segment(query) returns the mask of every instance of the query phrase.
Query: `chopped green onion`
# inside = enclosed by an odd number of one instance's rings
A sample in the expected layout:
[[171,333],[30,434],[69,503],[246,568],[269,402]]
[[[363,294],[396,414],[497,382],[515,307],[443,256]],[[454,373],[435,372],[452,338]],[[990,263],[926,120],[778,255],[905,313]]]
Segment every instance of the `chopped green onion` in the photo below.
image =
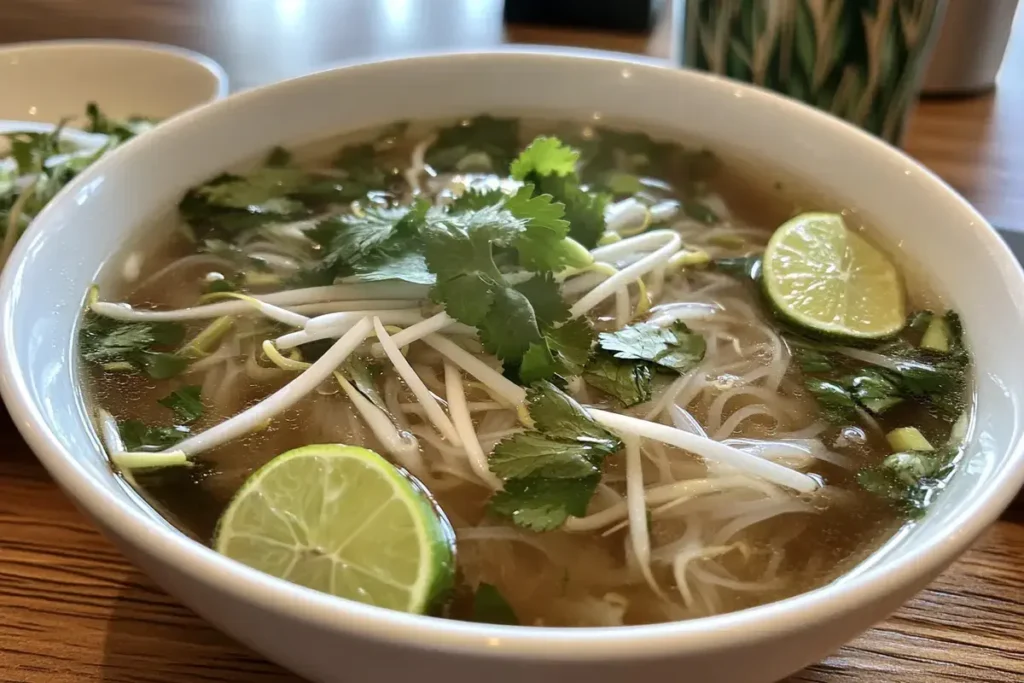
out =
[[886,436],[887,441],[894,451],[900,452],[905,451],[933,451],[934,448],[916,427],[902,427],[890,431]]
[[924,349],[944,353],[950,352],[950,342],[951,336],[949,326],[945,317],[939,316],[934,316],[930,321],[922,338],[919,346]]
[[188,343],[178,351],[177,355],[189,359],[198,359],[207,355],[216,348],[223,337],[230,331],[234,324],[234,318],[230,316],[225,316],[217,318],[201,331]]

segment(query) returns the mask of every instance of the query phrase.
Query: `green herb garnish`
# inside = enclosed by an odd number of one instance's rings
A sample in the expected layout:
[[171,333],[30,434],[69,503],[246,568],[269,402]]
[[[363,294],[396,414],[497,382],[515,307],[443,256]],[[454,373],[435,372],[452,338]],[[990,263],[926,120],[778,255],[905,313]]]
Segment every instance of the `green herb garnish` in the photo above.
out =
[[626,407],[642,403],[652,398],[652,387],[653,371],[649,363],[620,360],[608,353],[603,352],[596,355],[593,361],[587,366],[583,377],[588,384],[616,398]]
[[519,122],[515,119],[498,118],[483,115],[439,130],[435,141],[426,152],[425,162],[438,171],[504,171],[515,156],[519,147]]
[[130,452],[143,451],[159,451],[170,447],[189,436],[190,430],[184,426],[149,426],[138,420],[133,419],[118,423],[118,428],[120,436],[126,450]]
[[181,424],[189,424],[201,418],[204,413],[205,409],[200,397],[201,386],[189,385],[176,390],[157,402],[173,411],[177,422]]
[[117,119],[109,117],[101,111],[96,103],[90,101],[86,108],[86,115],[89,122],[85,130],[88,132],[108,135],[114,138],[119,142],[125,141],[151,129],[157,123],[154,119],[136,115],[123,119]]
[[902,391],[899,385],[899,378],[892,377],[891,373],[875,368],[866,368],[845,379],[844,385],[848,387],[853,398],[861,405],[876,416],[881,414],[903,401]]
[[534,140],[511,165],[511,174],[513,178],[532,184],[540,194],[549,195],[564,206],[564,214],[569,226],[569,237],[589,249],[594,247],[605,231],[604,210],[608,200],[605,195],[584,191],[575,169],[579,153],[575,150],[562,144],[557,138],[540,136]]
[[807,378],[805,382],[805,387],[817,400],[823,416],[832,424],[849,424],[856,420],[856,409],[857,405],[850,393],[844,386],[836,382],[815,378]]
[[81,355],[86,362],[110,370],[132,369],[146,372],[153,379],[165,379],[178,374],[188,365],[188,359],[160,350],[181,344],[185,334],[184,326],[176,323],[127,323],[87,313],[79,337]]
[[706,348],[704,337],[694,333],[682,322],[675,322],[666,327],[660,327],[651,323],[642,322],[627,326],[614,332],[600,333],[598,345],[619,359],[647,361],[666,369],[682,373],[692,368],[703,359]]
[[520,433],[500,442],[489,457],[490,469],[504,481],[504,488],[491,499],[491,510],[497,515],[510,518],[516,524],[535,531],[552,530],[562,525],[569,516],[583,516],[600,479],[602,462],[621,447],[619,439],[592,420],[583,407],[549,382],[537,382],[528,391],[529,414],[534,423],[534,430]]
[[487,583],[480,583],[474,595],[471,618],[473,622],[503,625],[519,625],[519,621],[514,611],[495,586]]

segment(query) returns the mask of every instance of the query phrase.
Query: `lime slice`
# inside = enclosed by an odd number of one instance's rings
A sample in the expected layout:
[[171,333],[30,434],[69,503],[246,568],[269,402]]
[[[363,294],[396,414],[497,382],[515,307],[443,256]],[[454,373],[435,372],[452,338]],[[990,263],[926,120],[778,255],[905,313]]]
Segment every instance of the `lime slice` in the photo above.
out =
[[281,454],[252,475],[237,493],[218,524],[213,545],[218,552],[274,576],[313,589],[352,600],[408,612],[423,613],[452,585],[454,534],[448,522],[417,484],[376,453],[362,448],[338,445],[310,445]]
[[762,266],[762,280],[768,297],[782,315],[795,323],[820,333],[864,339],[882,338],[898,332],[905,324],[905,299],[900,277],[893,263],[881,252],[855,232],[847,229],[840,214],[806,213],[789,220],[775,231],[765,250]]

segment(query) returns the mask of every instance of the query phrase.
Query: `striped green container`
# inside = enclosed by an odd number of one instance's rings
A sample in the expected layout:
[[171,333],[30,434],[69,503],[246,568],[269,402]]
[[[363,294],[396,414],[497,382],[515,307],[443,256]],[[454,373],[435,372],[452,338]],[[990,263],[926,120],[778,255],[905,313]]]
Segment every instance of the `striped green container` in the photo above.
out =
[[907,116],[917,95],[945,7],[946,0],[684,0],[683,64],[775,90],[839,116],[896,145],[900,142]]

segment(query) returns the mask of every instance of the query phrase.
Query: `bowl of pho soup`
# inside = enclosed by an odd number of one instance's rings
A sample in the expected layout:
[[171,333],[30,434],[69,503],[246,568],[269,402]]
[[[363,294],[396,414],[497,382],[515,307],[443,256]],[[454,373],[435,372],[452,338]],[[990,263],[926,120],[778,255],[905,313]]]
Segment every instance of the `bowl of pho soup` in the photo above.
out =
[[697,680],[760,683],[779,679],[825,656],[892,611],[942,571],[1008,503],[1024,477],[1017,412],[1024,381],[1014,344],[1024,331],[1021,269],[985,221],[948,187],[903,154],[832,118],[769,93],[703,75],[588,55],[507,52],[423,57],[342,68],[246,92],[176,119],[85,171],[39,215],[12,255],[2,280],[2,390],[16,423],[53,476],[144,571],[218,627],[310,680],[399,680],[428,668],[444,680],[555,681],[572,674],[603,682],[689,671]]

